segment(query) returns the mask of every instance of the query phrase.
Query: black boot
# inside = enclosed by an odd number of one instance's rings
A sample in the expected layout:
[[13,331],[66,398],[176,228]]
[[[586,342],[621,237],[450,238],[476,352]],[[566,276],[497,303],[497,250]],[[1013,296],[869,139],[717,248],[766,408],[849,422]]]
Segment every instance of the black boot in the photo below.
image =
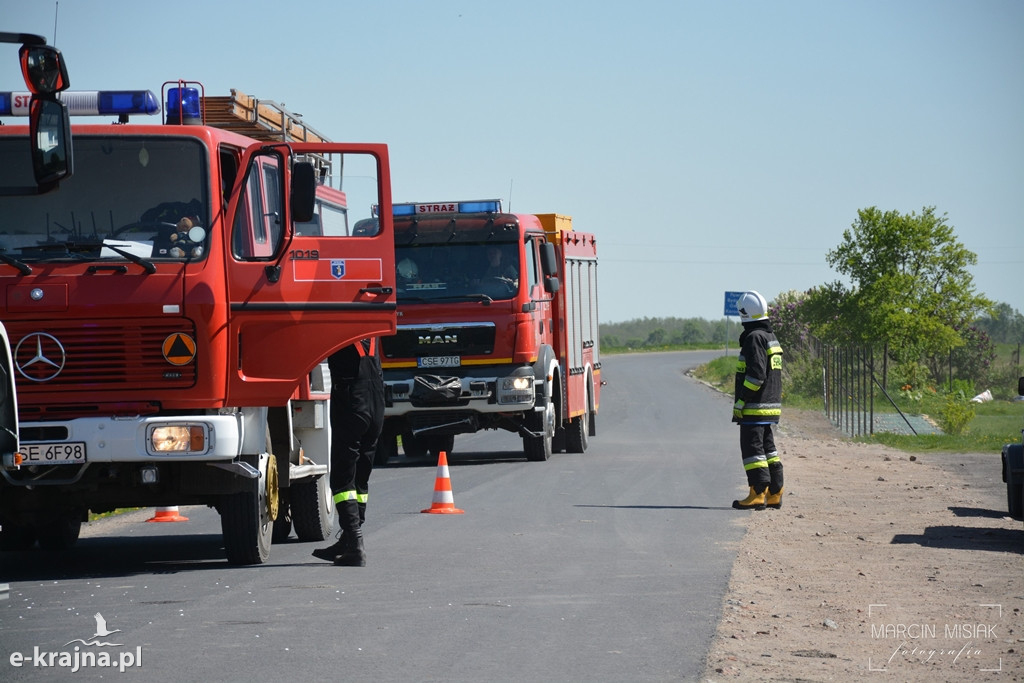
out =
[[339,531],[337,535],[337,541],[330,546],[323,548],[316,549],[311,553],[315,557],[327,561],[334,561],[337,556],[342,553],[344,546],[343,533]]
[[366,558],[361,531],[360,509],[356,500],[344,501],[338,505],[339,515],[339,522],[342,532],[340,552],[333,559],[335,566],[366,566]]
[[337,556],[343,552],[345,546],[344,535],[344,527],[340,522],[344,514],[344,502],[340,502],[335,504],[338,512],[339,524],[339,530],[336,535],[337,541],[330,546],[317,549],[312,552],[313,556],[324,561],[333,562]]
[[366,566],[366,557],[363,540],[360,532],[352,536],[346,533],[342,537],[349,539],[341,553],[334,558],[334,564],[337,566],[357,566],[361,567]]

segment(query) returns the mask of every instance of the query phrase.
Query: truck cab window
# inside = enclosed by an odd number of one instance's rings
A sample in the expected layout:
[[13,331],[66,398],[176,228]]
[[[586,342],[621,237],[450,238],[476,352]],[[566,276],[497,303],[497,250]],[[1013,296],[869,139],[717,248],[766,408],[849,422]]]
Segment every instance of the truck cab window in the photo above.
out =
[[[59,192],[28,197],[0,197],[0,250],[24,263],[76,260],[127,263],[133,258],[152,260],[194,260],[206,257],[210,221],[209,172],[204,151],[197,140],[139,135],[100,138],[83,134],[74,136],[75,173],[61,184]],[[24,182],[24,177],[31,177],[31,164],[21,152],[25,140],[13,137],[0,139],[0,183]]]

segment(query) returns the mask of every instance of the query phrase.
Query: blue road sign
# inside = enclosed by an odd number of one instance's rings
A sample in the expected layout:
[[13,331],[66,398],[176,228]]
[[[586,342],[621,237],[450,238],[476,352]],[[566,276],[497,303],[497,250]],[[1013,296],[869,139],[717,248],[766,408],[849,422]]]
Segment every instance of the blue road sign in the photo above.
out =
[[737,308],[738,301],[744,292],[742,291],[726,291],[724,301],[724,316],[739,316],[738,306]]

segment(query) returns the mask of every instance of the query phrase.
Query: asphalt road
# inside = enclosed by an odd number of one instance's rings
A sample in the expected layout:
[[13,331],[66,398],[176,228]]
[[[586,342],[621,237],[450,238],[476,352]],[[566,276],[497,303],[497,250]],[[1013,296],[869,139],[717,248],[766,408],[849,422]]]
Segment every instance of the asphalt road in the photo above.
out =
[[[70,553],[6,553],[0,559],[0,583],[10,583],[9,599],[0,603],[0,680],[95,679],[130,675],[151,680],[200,681],[289,680],[460,681],[588,681],[695,680],[698,676],[720,614],[721,602],[743,530],[729,504],[742,490],[742,475],[728,399],[683,376],[683,370],[720,354],[692,352],[614,356],[604,358],[604,387],[596,434],[585,454],[555,454],[549,462],[531,463],[522,459],[519,438],[499,431],[458,437],[449,465],[455,503],[464,515],[429,515],[437,463],[402,462],[374,471],[365,534],[369,563],[366,568],[338,568],[309,556],[316,544],[292,541],[274,545],[268,565],[235,568],[224,561],[217,514],[207,508],[182,508],[188,523],[146,524],[150,509],[91,524]],[[73,674],[59,666],[61,653],[104,652],[127,671],[88,666]],[[97,612],[114,633],[100,640],[112,645],[86,646],[98,628]],[[54,652],[53,666],[40,666],[36,653]]]

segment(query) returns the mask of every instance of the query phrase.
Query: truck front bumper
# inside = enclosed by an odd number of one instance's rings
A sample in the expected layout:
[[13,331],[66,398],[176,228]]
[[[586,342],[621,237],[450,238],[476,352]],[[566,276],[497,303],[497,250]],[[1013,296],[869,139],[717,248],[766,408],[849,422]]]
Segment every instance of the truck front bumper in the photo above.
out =
[[89,463],[197,461],[215,461],[232,460],[240,454],[244,434],[243,420],[239,414],[223,415],[149,416],[86,418],[57,422],[20,424],[22,466],[63,466]]

